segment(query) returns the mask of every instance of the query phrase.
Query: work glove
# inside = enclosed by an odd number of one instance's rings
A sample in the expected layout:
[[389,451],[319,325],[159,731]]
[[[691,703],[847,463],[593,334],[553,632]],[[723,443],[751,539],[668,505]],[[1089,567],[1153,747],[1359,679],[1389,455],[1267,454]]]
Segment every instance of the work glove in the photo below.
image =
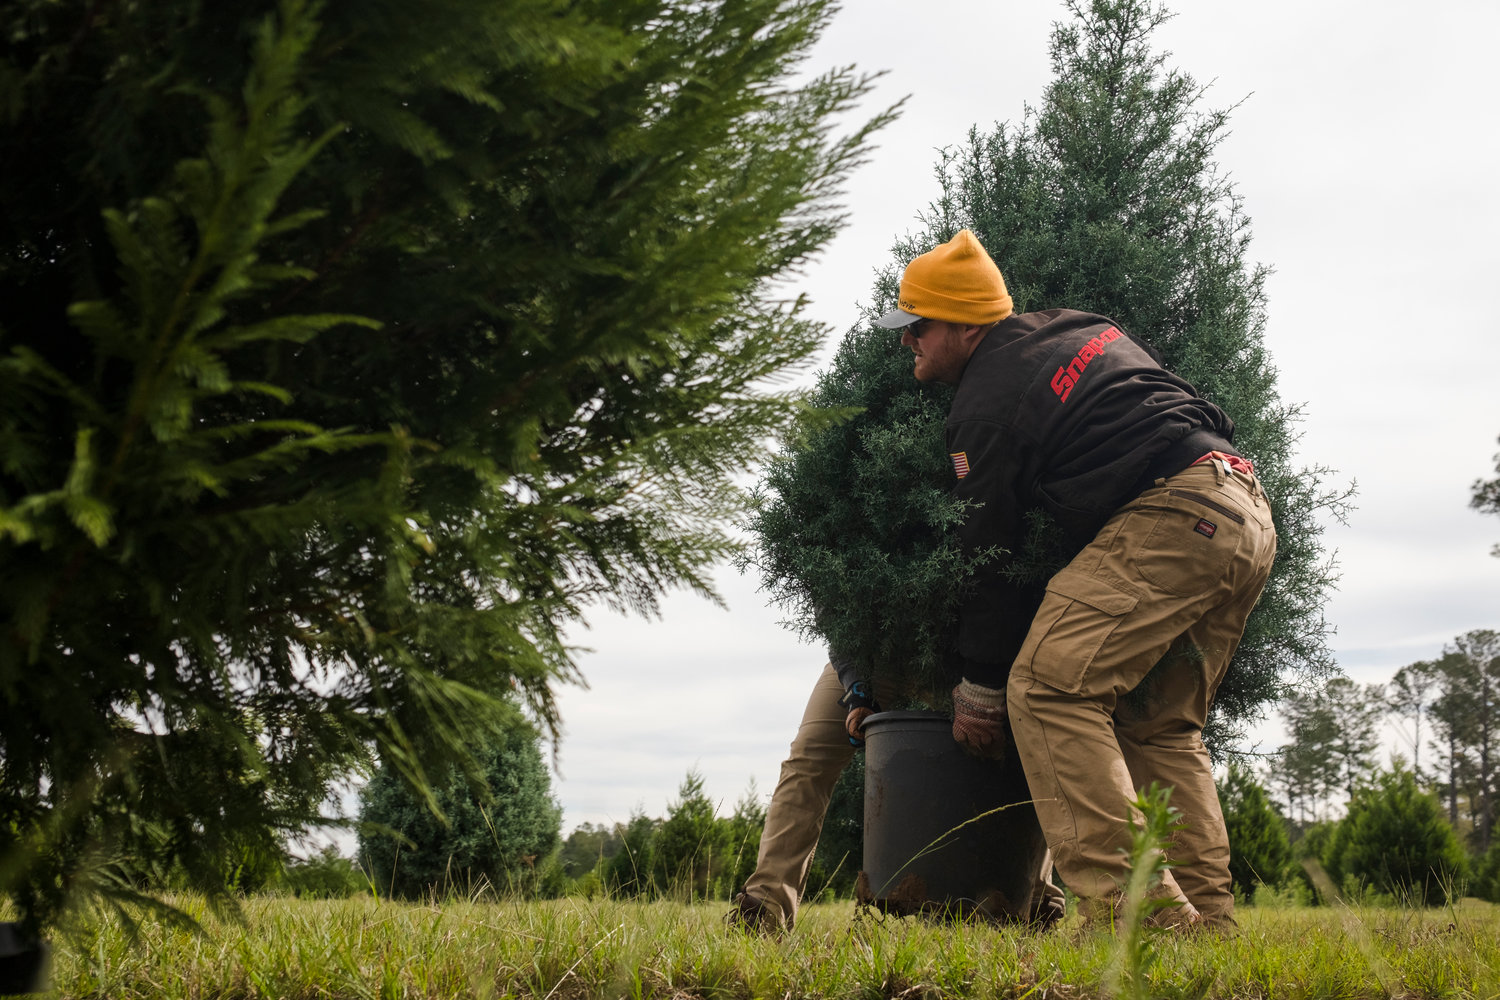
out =
[[845,728],[852,745],[858,747],[864,745],[862,727],[867,718],[880,710],[865,681],[856,681],[848,687],[839,704],[846,708]]
[[963,679],[952,691],[954,713],[953,732],[954,739],[973,755],[998,760],[1005,756],[1008,738],[1006,702],[1004,690],[985,687]]

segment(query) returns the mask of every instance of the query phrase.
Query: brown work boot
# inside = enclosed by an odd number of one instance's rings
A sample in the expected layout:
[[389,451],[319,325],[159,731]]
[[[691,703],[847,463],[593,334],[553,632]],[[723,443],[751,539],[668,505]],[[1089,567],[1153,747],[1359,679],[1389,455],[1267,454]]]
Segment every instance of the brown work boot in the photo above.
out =
[[733,898],[730,910],[725,915],[724,920],[726,927],[765,934],[777,934],[783,930],[782,922],[778,913],[763,901],[742,891]]
[[1204,926],[1205,922],[1203,917],[1193,904],[1186,902],[1177,905],[1168,905],[1152,911],[1145,920],[1145,926],[1170,930],[1176,933],[1192,933]]
[[[1184,901],[1145,910],[1143,922],[1145,926],[1160,929],[1169,929],[1175,932],[1190,932],[1204,926],[1205,922],[1203,917],[1192,903]],[[1125,897],[1118,895],[1080,900],[1080,911],[1083,915],[1086,928],[1118,934],[1121,917],[1125,909]]]
[[1040,880],[1034,889],[1031,901],[1031,910],[1028,922],[1034,930],[1047,930],[1063,918],[1065,911],[1065,895],[1063,890],[1046,880]]

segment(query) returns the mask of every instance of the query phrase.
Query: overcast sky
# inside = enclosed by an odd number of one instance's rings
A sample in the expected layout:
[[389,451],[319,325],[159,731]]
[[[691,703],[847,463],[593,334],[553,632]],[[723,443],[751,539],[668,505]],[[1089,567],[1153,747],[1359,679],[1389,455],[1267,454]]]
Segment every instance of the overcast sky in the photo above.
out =
[[[1468,509],[1471,482],[1494,474],[1500,407],[1494,372],[1496,265],[1500,262],[1499,93],[1492,66],[1500,9],[1494,0],[1438,0],[1420,5],[1344,0],[1175,0],[1176,17],[1155,36],[1173,65],[1209,85],[1208,106],[1239,105],[1217,159],[1232,176],[1254,225],[1250,259],[1270,265],[1267,337],[1284,401],[1306,404],[1299,464],[1336,468],[1333,484],[1357,481],[1359,493],[1348,527],[1332,524],[1324,536],[1343,570],[1339,590],[1327,607],[1339,665],[1356,681],[1384,681],[1401,665],[1438,655],[1444,643],[1474,628],[1500,628],[1500,561],[1487,553],[1500,538],[1500,520]],[[687,771],[696,767],[726,814],[754,780],[763,799],[768,796],[826,652],[786,631],[754,581],[726,567],[717,575],[728,611],[690,595],[672,595],[660,621],[628,620],[600,611],[572,639],[592,650],[578,659],[590,687],[561,692],[564,733],[553,788],[565,809],[564,832],[583,822],[625,822],[634,809],[665,816]],[[902,118],[876,136],[877,150],[848,187],[849,225],[798,283],[831,331],[822,358],[858,316],[894,238],[909,231],[938,189],[931,171],[941,148],[962,141],[970,126],[1020,121],[1026,104],[1038,105],[1051,75],[1047,49],[1051,24],[1068,16],[1062,3],[936,0],[921,4],[851,0],[819,42],[809,70],[849,64],[887,73],[864,106],[868,115],[907,96]],[[1280,741],[1274,718],[1256,731],[1267,748]]]

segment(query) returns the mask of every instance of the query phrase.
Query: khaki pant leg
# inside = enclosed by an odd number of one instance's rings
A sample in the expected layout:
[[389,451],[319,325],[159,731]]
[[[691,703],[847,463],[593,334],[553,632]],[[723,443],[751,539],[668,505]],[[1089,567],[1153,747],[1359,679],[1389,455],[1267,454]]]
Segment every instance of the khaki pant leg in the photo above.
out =
[[[1211,908],[1222,908],[1221,883],[1227,884],[1227,848],[1221,848],[1223,823],[1200,735],[1212,697],[1268,572],[1275,548],[1269,509],[1248,476],[1236,481],[1213,465],[1192,468],[1122,508],[1091,543],[1053,579],[1011,675],[1008,690],[1012,726],[1041,822],[1063,880],[1082,898],[1113,895],[1126,876],[1129,806],[1137,791],[1155,781],[1175,786],[1173,801],[1196,826],[1178,845],[1190,866],[1189,883]],[[1193,652],[1160,677],[1152,669],[1180,637]],[[1158,895],[1184,903],[1190,899],[1171,872],[1165,874]],[[1196,493],[1227,509],[1228,515],[1169,492],[1173,488]],[[1122,699],[1151,674],[1151,682],[1126,702],[1127,724],[1118,727],[1116,713]]]
[[1201,739],[1201,727],[1164,724],[1168,718],[1193,720],[1207,717],[1206,673],[1188,643],[1178,642],[1149,677],[1151,686],[1157,688],[1149,705],[1138,704],[1138,697],[1127,696],[1115,712],[1116,735],[1135,788],[1142,789],[1156,783],[1173,788],[1169,804],[1182,813],[1182,828],[1175,832],[1167,852],[1175,866],[1170,873],[1185,899],[1211,922],[1226,923],[1232,921],[1233,901],[1230,885],[1228,837],[1212,775],[1210,756]]
[[1151,675],[1162,679],[1124,700],[1115,713],[1119,742],[1139,788],[1153,781],[1174,787],[1171,804],[1182,811],[1184,826],[1175,836],[1169,853],[1176,864],[1172,874],[1185,895],[1210,923],[1228,923],[1233,921],[1233,899],[1229,869],[1230,847],[1208,753],[1201,740],[1201,726],[1188,733],[1169,724],[1171,719],[1207,719],[1213,696],[1242,638],[1244,627],[1264,585],[1274,553],[1274,535],[1268,537],[1273,549],[1250,557],[1251,579],[1262,566],[1259,583],[1244,587],[1238,595],[1194,624]]
[[745,891],[778,911],[785,926],[792,925],[836,781],[855,751],[844,728],[846,709],[839,703],[845,691],[831,665],[825,666],[814,687],[767,810],[755,873],[747,880]]

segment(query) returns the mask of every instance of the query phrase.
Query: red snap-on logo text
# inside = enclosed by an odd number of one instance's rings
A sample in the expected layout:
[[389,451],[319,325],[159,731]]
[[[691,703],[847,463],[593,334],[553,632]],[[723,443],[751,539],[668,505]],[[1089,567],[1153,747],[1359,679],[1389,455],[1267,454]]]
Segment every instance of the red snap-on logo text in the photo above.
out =
[[1085,369],[1092,360],[1101,355],[1108,344],[1120,338],[1123,334],[1115,327],[1111,326],[1083,346],[1067,366],[1060,366],[1052,378],[1050,384],[1059,399],[1065,402]]

